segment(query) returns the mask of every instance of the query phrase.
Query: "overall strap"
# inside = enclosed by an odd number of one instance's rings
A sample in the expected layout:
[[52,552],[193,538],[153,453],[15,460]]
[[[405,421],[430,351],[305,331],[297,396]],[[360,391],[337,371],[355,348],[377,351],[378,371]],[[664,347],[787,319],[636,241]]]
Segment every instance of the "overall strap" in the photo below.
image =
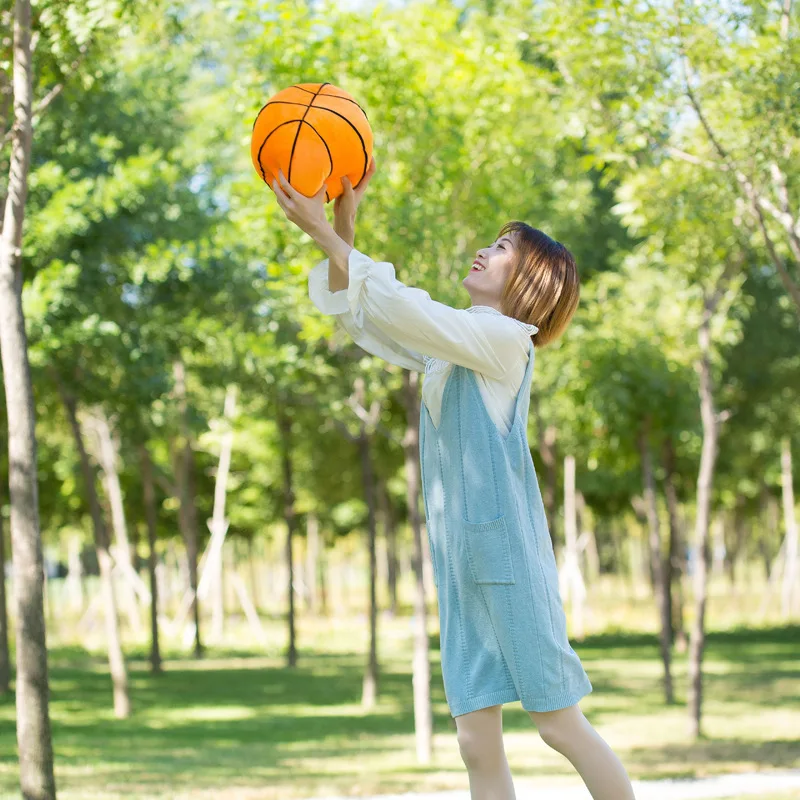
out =
[[530,401],[530,390],[535,352],[532,339],[529,348],[529,358],[519,391],[516,400],[515,415],[512,425],[516,422],[517,418],[521,418],[524,422],[527,418]]
[[[501,439],[506,442],[517,425],[522,425],[524,431],[524,426],[527,419],[530,401],[530,389],[535,352],[533,343],[531,339],[529,349],[529,357],[524,375],[515,400],[515,408],[508,434]],[[481,403],[483,404],[474,370],[461,366],[454,366],[454,372],[457,368],[462,376],[468,375],[467,380],[472,384],[473,390]]]

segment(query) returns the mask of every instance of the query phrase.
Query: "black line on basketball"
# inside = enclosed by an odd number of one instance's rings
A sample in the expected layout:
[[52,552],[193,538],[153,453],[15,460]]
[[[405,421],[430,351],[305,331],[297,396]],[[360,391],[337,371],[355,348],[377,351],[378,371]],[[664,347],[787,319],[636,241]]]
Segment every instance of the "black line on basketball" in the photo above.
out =
[[[300,123],[297,130],[290,155],[288,180],[290,181],[293,158],[302,124],[308,125],[318,136],[325,147],[330,163],[328,178],[332,173],[334,164],[330,150],[324,138],[314,126],[309,122],[305,118],[312,107],[316,110],[325,111],[340,117],[353,129],[360,141],[364,160],[361,176],[355,185],[358,185],[365,175],[368,167],[367,151],[362,135],[349,119],[339,112],[324,106],[314,105],[314,101],[317,96],[348,100],[358,106],[367,117],[362,107],[353,100],[337,95],[322,93],[324,87],[332,84],[324,83],[320,87],[316,94],[302,87],[296,85],[292,87],[299,89],[313,95],[308,105],[291,101],[279,101],[271,100],[262,108],[259,114],[270,104],[287,104],[303,106],[306,110],[302,118],[298,120],[290,120],[282,123],[272,130],[260,145],[257,156],[257,160],[263,178],[266,182],[265,171],[261,162],[261,154],[266,143],[271,135],[281,127],[294,122]],[[329,202],[330,198],[326,188],[326,196]]]
[[[265,145],[270,137],[283,126],[298,123],[307,125],[314,130],[313,126],[309,123],[302,120],[295,119],[281,123],[272,130],[265,138],[259,148],[257,155],[258,164],[264,181],[266,182],[266,177],[262,162],[261,161],[261,154]],[[330,153],[328,150],[329,160],[331,160]],[[325,142],[326,151],[328,148]],[[313,131],[319,135],[317,131]]]
[[[319,132],[312,124],[305,120],[304,119],[304,123],[310,127],[319,137],[326,149],[329,159],[330,164],[329,169],[328,175],[326,176],[325,181],[329,178],[332,173],[334,164],[330,150],[323,136]],[[327,194],[327,188],[326,190],[326,196]]]
[[254,131],[257,121],[261,114],[264,110],[270,103],[272,101],[268,101],[259,111],[254,120],[253,126],[252,127],[252,131]]
[[320,93],[319,96],[340,99],[350,102],[358,106],[358,107],[362,112],[368,118],[365,110],[354,99],[347,97],[326,93]]
[[[293,158],[299,133],[301,129],[299,125],[293,142],[289,160],[289,163],[287,180],[291,183],[291,174],[293,162]],[[313,101],[319,93],[329,83],[322,83],[318,90],[314,95],[309,102],[309,105],[304,114],[301,122],[305,121],[305,117],[313,104]]]
[[309,104],[309,108],[313,107],[314,109],[334,114],[342,119],[354,130],[360,141],[365,163],[360,180],[363,179],[367,169],[368,163],[366,147],[362,136],[358,130],[348,118],[336,111],[323,106],[317,106],[313,105],[314,97]]
[[[279,101],[271,100],[262,108],[258,115],[268,106],[274,104],[284,104],[297,105],[305,108],[310,107],[305,103],[301,103],[290,101]],[[317,105],[313,107],[316,109],[322,109],[330,111],[333,113],[339,113],[326,107]],[[368,120],[366,113],[357,103],[355,103],[367,119]],[[334,97],[331,95],[319,95],[323,97]],[[254,121],[253,128],[254,128],[257,121],[257,117],[255,123]]]
[[324,138],[315,127],[311,123],[306,120],[302,120],[303,124],[307,125],[315,132],[322,142],[325,148],[329,158],[330,166],[328,177],[329,177],[332,171],[333,161],[331,153],[327,143]]
[[271,136],[278,130],[285,125],[291,124],[298,121],[296,120],[290,120],[280,124],[267,134],[260,146],[257,155],[257,161],[262,174],[262,178],[266,183],[266,176],[265,171],[261,162],[261,154],[266,143]]
[[308,107],[308,103],[304,103],[289,101],[271,100],[263,107],[265,108],[270,105],[275,104],[286,104],[297,105],[306,108]]
[[266,181],[265,171],[261,162],[261,153],[264,146],[271,135],[281,127],[298,122],[298,131],[301,125],[306,124],[320,138],[326,150],[329,160],[329,169],[328,178],[332,172],[333,162],[331,153],[327,143],[320,133],[316,130],[312,124],[305,120],[289,120],[277,126],[265,139],[258,151],[258,163],[261,170],[263,179]]
[[[260,109],[254,121],[252,130],[253,128],[253,131],[257,122],[258,118],[266,107],[274,102],[275,103],[287,103],[291,101],[276,101],[270,100]],[[303,87],[296,85],[288,88],[296,88],[303,91],[313,94],[310,90],[308,90]],[[301,103],[296,103],[299,105],[306,105]]]

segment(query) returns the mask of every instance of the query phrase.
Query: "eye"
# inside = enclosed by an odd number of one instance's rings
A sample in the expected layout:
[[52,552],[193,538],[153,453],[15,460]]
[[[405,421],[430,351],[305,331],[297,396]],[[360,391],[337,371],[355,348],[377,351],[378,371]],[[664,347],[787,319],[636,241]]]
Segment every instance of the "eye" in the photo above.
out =
[[502,243],[497,246],[504,248],[502,249],[505,249],[503,244]]

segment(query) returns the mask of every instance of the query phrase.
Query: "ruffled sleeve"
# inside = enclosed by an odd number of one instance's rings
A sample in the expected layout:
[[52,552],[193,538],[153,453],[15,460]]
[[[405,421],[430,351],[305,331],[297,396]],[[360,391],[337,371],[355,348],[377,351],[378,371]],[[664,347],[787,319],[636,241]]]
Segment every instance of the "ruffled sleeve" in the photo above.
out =
[[309,274],[309,296],[322,313],[335,315],[359,346],[393,363],[423,372],[426,357],[440,359],[470,368],[498,381],[516,364],[521,355],[526,358],[531,336],[538,328],[499,314],[474,314],[468,309],[456,309],[433,300],[425,290],[406,286],[396,278],[393,265],[388,262],[377,262],[354,248],[348,258],[349,284],[347,289],[331,293],[328,289],[328,259],[323,260]]
[[418,352],[401,346],[379,328],[368,318],[361,317],[361,324],[357,325],[349,306],[346,289],[334,292],[330,292],[328,280],[329,259],[325,259],[310,271],[308,283],[310,298],[319,311],[327,315],[334,315],[338,324],[346,331],[355,343],[367,352],[403,368],[423,373],[428,357]]

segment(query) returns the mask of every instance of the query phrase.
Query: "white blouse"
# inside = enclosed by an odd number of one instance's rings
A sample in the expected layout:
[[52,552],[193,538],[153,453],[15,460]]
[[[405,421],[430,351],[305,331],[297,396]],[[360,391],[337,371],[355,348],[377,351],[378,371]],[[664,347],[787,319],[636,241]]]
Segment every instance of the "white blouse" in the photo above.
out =
[[453,365],[458,364],[474,370],[481,395],[488,413],[503,436],[508,435],[514,411],[514,404],[527,365],[531,334],[538,332],[538,327],[504,315],[495,308],[479,305],[463,309],[456,309],[432,300],[426,291],[405,285],[396,279],[393,265],[388,262],[377,262],[353,248],[348,259],[349,287],[332,293],[328,283],[329,258],[324,259],[310,271],[308,281],[310,299],[323,314],[336,316],[339,323],[362,349],[391,363],[424,374],[422,396],[435,426],[439,427],[444,387]]

